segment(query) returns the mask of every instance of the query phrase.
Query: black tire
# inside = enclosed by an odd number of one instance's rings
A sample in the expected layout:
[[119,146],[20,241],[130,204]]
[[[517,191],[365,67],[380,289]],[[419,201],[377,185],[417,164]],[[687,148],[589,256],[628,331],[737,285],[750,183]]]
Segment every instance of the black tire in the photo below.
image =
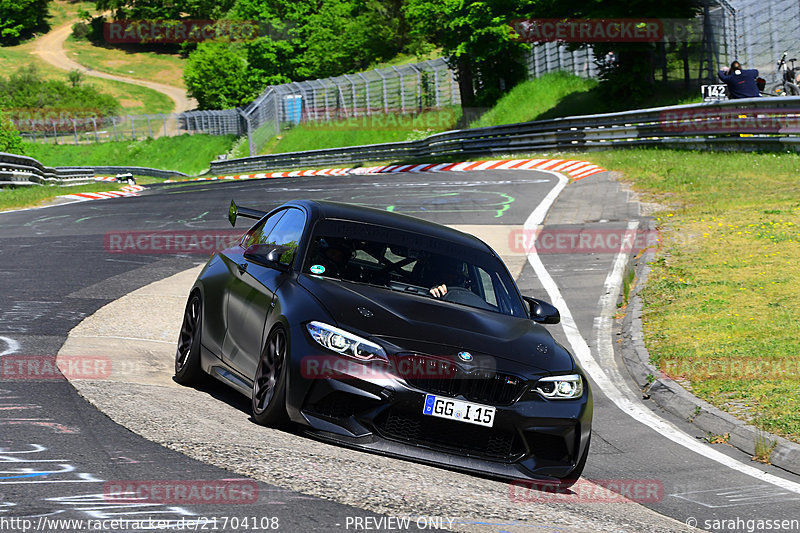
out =
[[204,376],[200,359],[200,348],[202,324],[202,300],[199,293],[195,292],[190,297],[187,303],[179,337],[175,360],[175,379],[179,384],[188,385],[200,382]]
[[261,354],[253,382],[253,389],[251,397],[251,406],[253,419],[259,424],[272,427],[280,427],[288,423],[288,416],[286,410],[286,376],[288,368],[287,358],[288,350],[287,336],[283,328],[277,327],[270,333]]
[[570,487],[576,483],[580,478],[585,467],[587,461],[591,440],[591,434],[587,440],[585,451],[575,467],[566,478],[561,479],[558,484],[559,488],[565,489]]

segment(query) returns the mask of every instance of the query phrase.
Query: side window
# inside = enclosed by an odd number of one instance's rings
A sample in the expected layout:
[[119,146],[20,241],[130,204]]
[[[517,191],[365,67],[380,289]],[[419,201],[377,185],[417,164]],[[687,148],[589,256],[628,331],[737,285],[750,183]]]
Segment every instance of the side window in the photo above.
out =
[[261,221],[251,228],[243,238],[240,244],[245,249],[255,244],[262,244],[266,242],[265,239],[273,229],[277,223],[283,216],[286,212],[286,210],[282,210]]
[[266,238],[263,238],[261,244],[272,244],[289,247],[290,251],[285,255],[281,257],[281,261],[291,265],[299,241],[302,235],[306,220],[305,214],[298,209],[289,208],[280,219]]
[[485,300],[490,304],[497,307],[497,300],[493,282],[492,283],[491,275],[484,270],[478,266],[478,274],[479,274]]

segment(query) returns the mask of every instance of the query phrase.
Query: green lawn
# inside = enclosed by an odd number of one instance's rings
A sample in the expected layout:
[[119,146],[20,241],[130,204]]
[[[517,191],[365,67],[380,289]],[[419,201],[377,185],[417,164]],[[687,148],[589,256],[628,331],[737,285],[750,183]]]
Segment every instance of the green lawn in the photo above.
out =
[[25,143],[26,154],[49,166],[114,165],[123,165],[140,166],[180,171],[189,174],[199,174],[209,167],[209,162],[221,154],[228,152],[234,144],[235,138],[231,136],[184,135],[176,137],[166,137],[136,141],[96,143],[76,145],[60,145]]
[[71,35],[64,44],[68,57],[84,66],[100,72],[105,72],[121,76],[157,82],[181,88],[185,87],[182,76],[185,60],[176,53],[163,53],[141,50],[132,45],[122,46],[98,46],[87,40],[75,40]]

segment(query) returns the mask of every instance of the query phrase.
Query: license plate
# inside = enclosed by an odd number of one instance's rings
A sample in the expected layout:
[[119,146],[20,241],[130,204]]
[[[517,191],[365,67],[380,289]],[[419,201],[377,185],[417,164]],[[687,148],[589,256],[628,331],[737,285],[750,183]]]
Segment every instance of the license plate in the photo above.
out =
[[423,414],[457,421],[470,423],[492,428],[496,411],[495,407],[487,406],[426,394],[424,403]]

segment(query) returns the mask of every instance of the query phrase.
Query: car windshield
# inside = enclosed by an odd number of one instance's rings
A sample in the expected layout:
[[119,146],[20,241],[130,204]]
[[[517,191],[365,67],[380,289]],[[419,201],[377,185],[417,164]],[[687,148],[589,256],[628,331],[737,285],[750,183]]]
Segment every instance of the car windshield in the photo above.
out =
[[362,283],[421,296],[434,297],[431,293],[432,288],[446,285],[447,293],[439,299],[446,301],[515,316],[525,317],[525,312],[513,282],[501,262],[489,253],[441,239],[388,228],[347,221],[322,221],[315,230],[303,269],[303,273],[357,283]]

